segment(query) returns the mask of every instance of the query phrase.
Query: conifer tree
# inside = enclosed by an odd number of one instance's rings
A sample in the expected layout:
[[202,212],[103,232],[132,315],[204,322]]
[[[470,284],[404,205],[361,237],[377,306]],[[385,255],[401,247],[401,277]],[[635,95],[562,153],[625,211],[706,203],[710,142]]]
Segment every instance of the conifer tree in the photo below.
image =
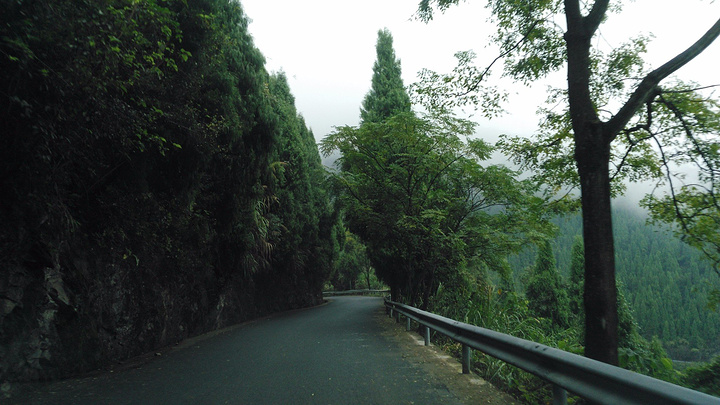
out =
[[579,324],[584,324],[583,290],[584,290],[584,270],[585,266],[583,241],[581,236],[576,235],[572,245],[571,254],[570,272],[569,299],[571,315],[577,319]]
[[554,326],[564,327],[568,326],[568,299],[566,290],[563,288],[560,276],[557,270],[555,258],[553,254],[550,242],[546,241],[539,249],[537,261],[532,275],[526,289],[526,295],[529,309],[538,316],[550,319]]
[[376,48],[377,58],[373,67],[372,87],[363,100],[361,111],[361,122],[366,123],[372,122],[376,123],[381,122],[398,113],[411,111],[411,103],[401,77],[401,62],[396,58],[393,46],[393,38],[389,30],[383,29],[378,32],[378,38]]

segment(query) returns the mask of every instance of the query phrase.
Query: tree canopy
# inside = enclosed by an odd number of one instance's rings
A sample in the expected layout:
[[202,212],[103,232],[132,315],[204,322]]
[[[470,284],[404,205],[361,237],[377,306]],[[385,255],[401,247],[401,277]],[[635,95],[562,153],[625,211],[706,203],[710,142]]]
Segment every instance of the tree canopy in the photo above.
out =
[[362,103],[361,122],[380,122],[398,113],[411,111],[410,99],[404,86],[401,75],[401,63],[396,57],[393,45],[393,37],[388,29],[379,30],[376,48],[377,57],[373,67],[373,72],[371,89],[366,95]]
[[[550,101],[566,106],[560,111],[546,109],[547,117],[535,139],[506,138],[502,145],[524,168],[538,170],[540,181],[555,186],[580,186],[585,258],[586,356],[617,365],[617,293],[615,279],[615,263],[610,202],[615,190],[621,189],[620,179],[660,178],[672,159],[703,149],[694,146],[695,130],[703,127],[702,120],[698,121],[698,111],[718,113],[712,103],[699,96],[692,86],[675,83],[659,84],[704,50],[720,33],[720,20],[692,45],[660,67],[650,70],[644,66],[642,57],[647,39],[641,37],[608,51],[598,47],[594,38],[609,12],[619,12],[622,7],[605,0],[583,2],[576,0],[537,0],[521,2],[494,0],[487,3],[499,31],[491,40],[499,46],[504,74],[522,83],[530,83],[562,68],[567,67],[567,87],[550,94]],[[446,99],[450,104],[475,102],[477,98],[456,98],[458,91],[493,95],[493,89],[484,86],[492,65],[486,69],[468,68],[472,58],[461,59],[454,75],[426,75],[427,82],[421,89],[427,100]],[[419,5],[419,15],[426,20],[432,19],[434,10],[442,11],[461,2],[457,0],[422,0]],[[490,103],[491,111],[498,103]]]
[[444,116],[420,118],[405,112],[380,123],[366,123],[358,127],[340,127],[321,141],[321,151],[326,155],[338,150],[342,154],[339,164],[342,170],[334,175],[341,190],[341,201],[348,227],[366,243],[370,257],[379,277],[391,287],[394,298],[403,298],[414,304],[426,305],[438,286],[470,258],[477,256],[491,269],[504,272],[505,267],[501,264],[507,254],[520,248],[531,234],[547,231],[542,225],[542,199],[533,196],[529,183],[516,180],[512,171],[502,166],[484,166],[480,163],[487,158],[493,149],[480,139],[462,140],[474,132],[474,126],[469,122]]

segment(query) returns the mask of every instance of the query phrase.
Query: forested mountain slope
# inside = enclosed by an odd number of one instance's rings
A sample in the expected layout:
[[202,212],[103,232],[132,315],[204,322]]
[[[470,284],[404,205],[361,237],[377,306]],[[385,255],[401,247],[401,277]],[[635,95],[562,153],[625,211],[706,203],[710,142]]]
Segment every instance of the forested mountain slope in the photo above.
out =
[[[613,214],[618,279],[643,336],[650,340],[653,336],[659,337],[671,357],[677,360],[706,360],[720,351],[720,314],[707,309],[708,291],[720,283],[711,266],[697,250],[684,244],[667,230],[656,226],[646,224],[645,215],[640,211],[627,208],[615,208]],[[581,233],[582,220],[579,214],[556,219],[559,230],[553,246],[558,268],[567,279],[569,273],[573,238]],[[517,281],[521,280],[522,270],[534,264],[534,252],[528,251],[512,259]]]
[[321,286],[331,268],[338,241],[337,220],[323,185],[324,176],[313,135],[296,111],[284,74],[269,75],[262,55],[247,32],[248,21],[238,2],[229,0],[167,1],[103,1],[45,0],[4,2],[0,20],[0,183],[0,381],[43,379],[77,373],[177,342],[183,338],[276,310],[310,305],[321,301]]

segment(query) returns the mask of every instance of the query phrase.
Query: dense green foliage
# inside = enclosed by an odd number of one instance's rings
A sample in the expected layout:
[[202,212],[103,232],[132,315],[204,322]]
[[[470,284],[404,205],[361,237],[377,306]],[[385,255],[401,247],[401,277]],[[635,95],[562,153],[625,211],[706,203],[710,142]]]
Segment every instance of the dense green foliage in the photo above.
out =
[[336,174],[346,224],[367,246],[369,256],[379,278],[390,286],[394,297],[425,307],[441,283],[447,282],[471,259],[477,257],[483,265],[501,273],[506,273],[505,257],[518,249],[538,232],[547,231],[542,222],[542,200],[533,196],[527,184],[516,180],[509,169],[498,166],[481,166],[480,161],[487,158],[491,149],[480,140],[462,141],[459,136],[469,134],[473,127],[444,116],[439,119],[419,118],[409,114],[399,114],[382,123],[366,123],[359,127],[342,127],[322,140],[321,148],[326,155],[338,149],[342,154],[339,162],[343,170]]
[[[269,88],[278,119],[277,128],[278,139],[271,153],[265,198],[257,202],[267,213],[264,220],[262,232],[267,236],[263,242],[268,244],[270,260],[268,271],[268,286],[286,297],[275,298],[284,306],[299,307],[303,302],[287,292],[298,291],[318,291],[331,273],[338,254],[342,229],[338,223],[337,216],[324,187],[325,174],[313,133],[307,128],[303,119],[297,114],[285,75],[281,73],[270,77]],[[286,305],[282,303],[290,298]]]
[[584,322],[584,307],[583,302],[584,280],[584,257],[583,253],[584,249],[581,235],[578,235],[573,239],[570,256],[570,263],[568,295],[569,299],[569,309],[574,318],[582,325]]
[[505,259],[509,253],[516,251],[527,241],[549,230],[543,220],[543,199],[534,196],[529,184],[515,179],[515,173],[502,166],[483,166],[482,162],[490,157],[492,148],[480,139],[463,139],[473,134],[475,125],[444,112],[419,117],[410,111],[400,74],[399,63],[395,61],[389,31],[380,31],[372,87],[363,106],[365,120],[359,127],[341,127],[323,139],[320,149],[326,155],[338,150],[341,154],[338,163],[340,170],[335,177],[348,228],[359,237],[367,247],[367,254],[380,279],[390,287],[393,297],[426,308],[431,298],[443,283],[453,282],[460,270],[471,260],[500,273],[508,275]]
[[[339,246],[336,217],[323,187],[324,178],[314,137],[297,114],[284,74],[268,75],[262,55],[247,32],[248,21],[238,2],[227,0],[175,1],[171,0],[33,1],[3,0],[0,18],[0,117],[4,126],[0,141],[0,224],[0,337],[0,374],[29,378],[86,369],[111,358],[124,357],[178,340],[183,337],[268,311],[316,303]],[[43,367],[37,366],[38,358],[22,357],[41,346]]]
[[[614,222],[618,268],[618,277],[622,285],[621,289],[637,323],[639,333],[648,340],[657,336],[673,359],[690,361],[705,360],[720,352],[717,338],[720,326],[720,314],[707,308],[709,292],[718,288],[718,282],[714,276],[712,266],[696,250],[676,239],[667,228],[646,224],[643,214],[618,207],[614,212]],[[581,219],[578,215],[555,219],[559,229],[554,248],[559,271],[571,280],[569,291],[573,291],[573,262],[579,260],[573,254],[577,245],[577,237],[581,232]],[[532,265],[535,254],[532,249],[510,260],[516,273]],[[571,302],[578,294],[570,292]],[[522,284],[521,278],[517,276],[518,284]]]
[[[582,347],[578,342],[578,331],[573,328],[561,328],[553,327],[550,319],[536,317],[529,309],[529,303],[520,292],[499,287],[492,280],[494,275],[480,267],[470,267],[460,272],[453,282],[442,286],[432,301],[431,311],[450,318],[535,342],[555,347],[578,354],[582,354]],[[545,403],[552,395],[551,386],[538,378],[491,356],[486,355],[479,351],[473,351],[473,363],[476,372],[486,380],[506,390],[529,403]],[[445,341],[444,345],[459,355],[460,345]],[[443,337],[438,334],[432,339],[442,345]]]
[[525,295],[528,301],[529,310],[536,316],[550,319],[554,327],[563,328],[569,326],[570,321],[569,304],[569,300],[566,289],[561,280],[556,265],[550,241],[545,241],[540,248],[537,257],[536,262],[525,288]]
[[371,88],[363,100],[361,111],[361,121],[369,123],[379,123],[398,113],[404,112],[409,113],[411,109],[410,99],[404,86],[401,75],[401,64],[395,55],[392,34],[386,29],[378,31],[378,38],[376,46],[377,57],[373,67],[373,72]]
[[[431,302],[431,311],[448,317],[579,354],[584,352],[583,324],[581,307],[583,275],[582,244],[579,238],[581,220],[579,215],[557,218],[558,232],[552,250],[549,243],[541,243],[539,248],[529,249],[511,259],[515,281],[510,283],[480,268],[469,268],[461,272],[454,282],[443,285]],[[619,263],[634,263],[632,268],[621,267],[618,301],[619,323],[619,358],[621,366],[630,370],[712,393],[716,369],[714,364],[700,365],[683,374],[677,372],[663,346],[667,346],[674,358],[684,358],[673,342],[661,341],[658,337],[645,333],[647,312],[634,309],[653,305],[668,311],[663,313],[663,320],[679,324],[698,324],[712,321],[718,314],[705,310],[699,318],[693,319],[694,306],[705,303],[706,295],[689,288],[682,297],[664,297],[664,288],[676,285],[688,285],[686,279],[697,276],[691,267],[706,268],[699,273],[707,280],[712,274],[700,254],[659,229],[647,226],[642,216],[628,211],[616,210]],[[482,353],[474,353],[475,367],[482,376],[531,403],[545,403],[551,394],[551,387],[541,380]],[[557,253],[558,263],[552,282],[557,288],[550,291],[533,287],[538,269],[552,273]],[[556,314],[563,309],[556,298],[558,290],[568,291],[570,312],[568,324],[559,328]],[[686,263],[688,273],[666,271],[662,262],[676,260]],[[706,355],[716,351],[716,336],[705,336]],[[648,253],[659,258],[660,262],[645,260]],[[448,343],[450,350],[459,350],[459,346]],[[685,338],[695,332],[683,330]],[[651,244],[657,244],[660,250],[655,250]]]
[[[687,49],[656,69],[647,68],[642,57],[647,48],[648,37],[632,38],[615,48],[595,39],[609,13],[621,11],[622,5],[605,0],[586,2],[575,0],[537,0],[521,1],[489,0],[486,4],[498,29],[491,39],[501,52],[484,70],[472,66],[473,53],[458,53],[458,67],[449,75],[425,72],[417,93],[426,104],[448,106],[474,104],[490,116],[497,112],[503,94],[486,84],[492,67],[498,61],[504,62],[503,73],[524,85],[567,67],[567,82],[564,88],[551,91],[540,130],[533,138],[505,137],[501,145],[517,164],[534,171],[538,182],[554,188],[579,187],[582,209],[585,264],[584,300],[587,356],[611,364],[618,364],[618,318],[615,257],[612,226],[611,197],[623,188],[623,181],[650,178],[668,182],[672,189],[667,199],[648,199],[645,204],[652,209],[656,220],[676,222],[680,231],[694,245],[717,257],[718,202],[715,198],[718,160],[717,133],[720,111],[714,98],[704,96],[695,84],[671,83],[666,79],[706,49],[720,34],[720,20]],[[675,188],[671,168],[687,163],[700,168],[700,183]],[[421,0],[418,13],[424,21],[432,20],[435,9],[443,11],[462,2],[458,0]]]
[[683,381],[685,385],[693,389],[707,393],[716,396],[720,396],[720,357],[717,357],[711,362],[692,367],[685,370]]
[[367,249],[357,236],[346,230],[344,241],[338,257],[335,263],[334,271],[328,281],[327,288],[337,291],[360,289],[371,289],[380,290],[388,288],[378,279],[367,253]]
[[[571,233],[569,243],[556,243],[570,260],[562,262],[559,274],[549,239],[551,234],[531,212],[549,206],[527,197],[532,188],[528,182],[516,182],[509,171],[502,181],[481,181],[493,168],[480,166],[490,147],[470,141],[451,147],[459,135],[468,135],[467,124],[448,115],[449,107],[476,103],[488,117],[498,113],[504,94],[485,84],[492,65],[484,70],[472,66],[473,52],[458,52],[458,67],[449,75],[424,71],[413,91],[430,115],[419,118],[407,113],[383,115],[386,119],[338,129],[323,140],[323,153],[339,151],[342,155],[336,176],[347,224],[368,246],[368,254],[380,277],[390,285],[394,299],[402,299],[446,316],[567,350],[670,381],[680,381],[659,339],[643,336],[633,309],[653,299],[637,300],[640,284],[657,285],[630,272],[617,272],[622,282],[616,283],[614,236],[630,246],[635,242],[616,235],[624,229],[612,226],[611,196],[622,190],[621,179],[661,178],[670,161],[656,158],[664,153],[649,146],[651,141],[681,151],[694,139],[690,135],[675,143],[674,138],[703,126],[696,111],[715,112],[707,104],[691,109],[693,90],[679,85],[660,89],[659,82],[694,56],[685,54],[675,65],[648,73],[641,62],[647,39],[640,38],[607,53],[594,48],[591,39],[609,10],[606,0],[584,5],[576,1],[489,1],[488,5],[499,30],[493,41],[500,46],[502,59],[506,75],[527,84],[568,64],[568,88],[550,93],[550,102],[568,107],[545,111],[547,117],[536,140],[505,138],[502,145],[523,168],[539,170],[534,180],[551,190],[580,186],[583,218],[582,241]],[[531,402],[544,402],[549,388],[546,383],[478,354],[478,367],[488,379],[505,385]],[[540,245],[538,256],[520,267],[529,269],[519,284],[505,258],[521,244]],[[434,9],[445,10],[459,0],[420,1],[420,17],[430,20]],[[488,205],[476,210],[467,208],[489,196]],[[646,273],[663,273],[647,259]],[[564,14],[568,25],[566,31],[554,22]],[[697,126],[682,125],[687,116],[697,120]],[[518,201],[507,200],[508,193],[523,196]],[[669,290],[680,276],[661,286]],[[690,328],[700,317],[685,319]],[[512,228],[518,219],[527,227]],[[608,113],[612,106],[621,107],[618,113]],[[471,152],[475,161],[463,161]],[[567,206],[564,196],[557,207]],[[667,102],[674,93],[679,101]],[[511,213],[500,222],[492,220]]]

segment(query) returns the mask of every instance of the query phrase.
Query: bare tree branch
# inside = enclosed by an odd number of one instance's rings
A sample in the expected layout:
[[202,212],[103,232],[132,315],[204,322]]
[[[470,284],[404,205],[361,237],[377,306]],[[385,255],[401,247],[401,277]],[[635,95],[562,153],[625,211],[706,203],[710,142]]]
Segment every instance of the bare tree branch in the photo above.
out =
[[665,94],[672,94],[689,93],[712,88],[720,87],[720,84],[714,84],[716,85],[711,85],[699,87],[691,89],[677,90],[663,90],[662,92]]

